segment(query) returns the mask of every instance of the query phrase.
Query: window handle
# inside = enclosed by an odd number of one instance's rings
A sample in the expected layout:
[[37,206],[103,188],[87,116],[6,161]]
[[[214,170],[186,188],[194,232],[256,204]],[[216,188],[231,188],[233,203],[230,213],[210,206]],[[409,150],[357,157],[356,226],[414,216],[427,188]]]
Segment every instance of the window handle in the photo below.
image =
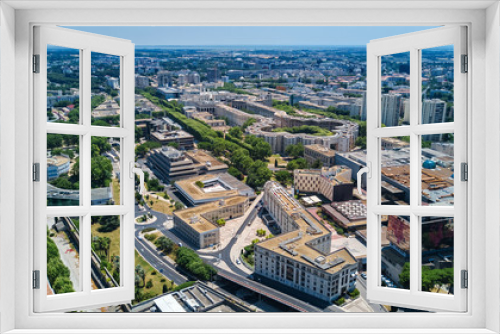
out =
[[357,173],[357,186],[358,192],[361,196],[362,192],[361,186],[362,176],[365,172],[366,173],[368,178],[371,178],[371,162],[367,162],[367,167],[364,167],[360,169]]
[[135,163],[131,161],[130,166],[130,177],[133,179],[136,173],[139,177],[139,192],[142,196],[143,195],[145,191],[144,180],[144,173],[142,170],[142,169],[135,167]]

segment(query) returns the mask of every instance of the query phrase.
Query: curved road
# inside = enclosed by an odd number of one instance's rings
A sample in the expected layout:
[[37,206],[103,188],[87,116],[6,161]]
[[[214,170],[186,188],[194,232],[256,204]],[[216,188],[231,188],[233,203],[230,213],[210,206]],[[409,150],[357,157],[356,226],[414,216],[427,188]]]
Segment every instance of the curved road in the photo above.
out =
[[[206,261],[216,266],[221,276],[242,286],[278,301],[290,307],[302,312],[322,312],[322,310],[308,303],[248,278],[249,275],[237,266],[231,259],[230,251],[249,222],[253,220],[259,209],[254,207],[227,246],[215,253],[208,255],[201,255]],[[139,236],[144,228],[153,227],[160,231],[177,244],[181,243],[185,244],[185,241],[181,239],[169,229],[165,228],[164,223],[168,220],[173,220],[173,216],[166,215],[152,210],[148,207],[146,211],[138,211],[136,207],[136,217],[144,215],[144,213],[149,212],[157,218],[153,223],[147,224],[135,224],[135,241],[137,251],[156,269],[177,284],[181,284],[189,279],[177,271],[176,266],[162,258],[157,250]],[[230,271],[218,267],[219,261],[223,261],[229,267]]]

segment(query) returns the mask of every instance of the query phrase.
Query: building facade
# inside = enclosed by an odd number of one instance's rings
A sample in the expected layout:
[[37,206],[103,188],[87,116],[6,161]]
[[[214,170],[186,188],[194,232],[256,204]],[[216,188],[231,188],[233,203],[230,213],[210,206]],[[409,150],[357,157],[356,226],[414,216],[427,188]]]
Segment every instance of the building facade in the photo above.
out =
[[346,292],[354,290],[356,282],[357,261],[345,247],[330,253],[331,241],[331,232],[306,211],[290,194],[276,182],[269,181],[265,184],[263,200],[264,206],[280,227],[282,232],[279,236],[255,244],[255,275],[294,289],[298,292],[304,293],[324,302],[331,303]]

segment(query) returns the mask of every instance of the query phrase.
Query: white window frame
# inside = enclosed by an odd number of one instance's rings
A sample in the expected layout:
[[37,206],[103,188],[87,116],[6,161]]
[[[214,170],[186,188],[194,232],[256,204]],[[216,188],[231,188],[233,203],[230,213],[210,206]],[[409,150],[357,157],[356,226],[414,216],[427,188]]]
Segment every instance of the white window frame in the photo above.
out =
[[[367,226],[368,246],[368,259],[367,297],[370,301],[411,308],[421,308],[427,310],[444,310],[462,312],[467,309],[466,301],[467,290],[461,287],[461,270],[467,270],[467,181],[462,181],[459,176],[461,163],[467,163],[467,129],[466,125],[467,107],[467,73],[462,73],[461,62],[461,55],[467,55],[466,26],[451,26],[436,28],[408,34],[374,40],[369,43],[367,49],[367,163],[369,167],[367,186],[368,190],[368,222]],[[421,291],[422,246],[421,217],[454,217],[454,295],[432,293]],[[421,50],[448,45],[453,45],[454,81],[454,122],[422,124],[422,92],[421,83],[422,73]],[[454,133],[454,164],[455,168],[454,191],[454,206],[423,206],[421,196],[421,135],[438,133]],[[381,286],[381,223],[380,219],[382,215],[410,216],[410,289],[396,289]],[[381,69],[383,56],[406,53],[410,55],[410,125],[381,127]],[[410,205],[381,205],[381,138],[396,136],[410,136]]]
[[[39,271],[39,289],[34,290],[34,312],[60,311],[114,304],[129,303],[134,297],[134,220],[135,216],[134,195],[134,176],[131,172],[134,162],[134,133],[135,47],[130,41],[57,27],[34,26],[34,51],[39,57],[39,73],[33,74],[34,94],[34,162],[39,164],[39,181],[33,184],[34,200],[34,269]],[[51,217],[71,217],[76,216],[80,218],[79,243],[79,256],[80,262],[79,273],[80,285],[74,293],[47,295],[47,269],[46,218]],[[79,51],[79,68],[80,124],[48,123],[45,114],[47,107],[47,45],[61,46]],[[47,133],[78,135],[80,139],[80,170],[79,205],[71,206],[47,206]],[[119,287],[96,290],[91,290],[91,233],[90,229],[92,216],[114,216],[120,216],[120,278]],[[92,53],[100,53],[119,57],[120,67],[120,127],[91,126],[91,61]],[[95,137],[120,138],[120,202],[113,205],[91,205],[91,138]]]
[[[238,329],[263,333],[328,333],[342,332],[361,333],[494,333],[500,331],[499,312],[500,307],[499,272],[499,204],[500,199],[498,167],[500,152],[496,150],[486,152],[486,138],[499,146],[499,130],[499,27],[498,4],[493,2],[425,2],[419,3],[371,1],[368,7],[364,1],[321,3],[300,1],[288,2],[221,4],[214,2],[197,3],[195,8],[177,3],[124,2],[123,7],[139,7],[143,9],[116,9],[116,3],[85,1],[75,4],[56,2],[12,2],[2,4],[1,22],[2,62],[0,78],[2,86],[1,115],[1,163],[2,177],[9,171],[9,178],[1,177],[1,191],[0,258],[1,326],[2,332],[15,329],[15,333],[36,333],[49,328],[51,332],[72,333],[79,329],[93,329],[93,333],[141,332],[141,328],[158,329],[165,333],[235,333]],[[32,214],[26,207],[25,194],[31,192],[31,148],[32,116],[30,64],[33,24],[56,24],[64,26],[77,25],[305,25],[423,25],[464,24],[469,27],[470,84],[468,130],[472,135],[469,144],[470,160],[469,219],[475,227],[468,230],[473,247],[469,248],[470,287],[468,291],[469,307],[467,313],[403,314],[165,314],[152,317],[142,314],[33,314],[31,279],[32,260],[26,261],[29,253],[26,238],[30,233]],[[4,120],[12,120],[12,110],[16,110],[14,128]],[[42,10],[42,8],[69,7],[58,10]],[[26,8],[15,11],[9,5]],[[9,220],[16,224],[4,224]],[[15,148],[11,145],[14,136]]]

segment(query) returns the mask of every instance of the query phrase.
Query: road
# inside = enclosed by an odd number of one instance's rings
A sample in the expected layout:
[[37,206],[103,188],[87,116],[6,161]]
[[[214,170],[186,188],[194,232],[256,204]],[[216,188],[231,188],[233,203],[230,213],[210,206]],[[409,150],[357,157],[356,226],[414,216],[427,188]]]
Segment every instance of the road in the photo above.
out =
[[379,304],[370,303],[368,299],[367,300],[366,287],[366,280],[364,279],[360,276],[358,276],[357,280],[356,287],[360,292],[360,294],[361,298],[365,299],[374,312],[379,313],[384,313],[388,311],[381,305]]
[[[219,275],[249,289],[271,298],[302,312],[322,312],[322,310],[306,302],[255,281],[248,278],[248,274],[232,262],[231,255],[231,249],[234,245],[249,221],[253,219],[257,213],[258,208],[253,206],[246,218],[228,245],[223,249],[216,253],[211,254],[211,256],[203,256],[207,261],[218,268]],[[163,259],[159,252],[143,239],[139,237],[142,230],[148,227],[153,227],[160,231],[169,238],[176,243],[186,243],[169,229],[165,227],[165,223],[172,220],[173,217],[151,210],[146,207],[146,211],[136,211],[136,217],[141,216],[148,211],[158,218],[152,224],[136,224],[135,239],[137,251],[155,268],[177,284],[181,284],[189,279],[177,271],[175,265]],[[220,268],[221,260],[230,270]]]

